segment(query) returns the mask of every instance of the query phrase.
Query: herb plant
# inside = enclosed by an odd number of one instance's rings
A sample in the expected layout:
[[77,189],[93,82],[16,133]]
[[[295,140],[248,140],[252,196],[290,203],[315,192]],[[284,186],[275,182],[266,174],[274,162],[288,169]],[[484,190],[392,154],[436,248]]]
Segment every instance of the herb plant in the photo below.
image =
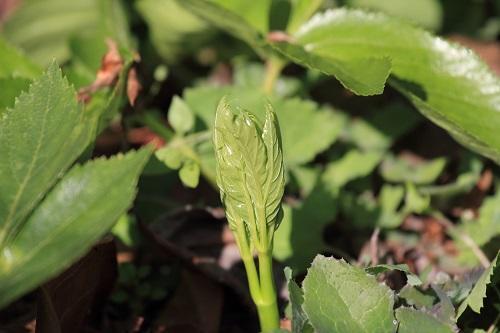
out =
[[[213,139],[217,166],[217,180],[229,225],[234,234],[246,271],[251,295],[257,307],[262,331],[269,331],[279,328],[279,314],[277,306],[277,299],[273,276],[272,259],[274,233],[281,221],[282,215],[281,201],[284,191],[285,183],[280,131],[276,116],[270,105],[266,106],[265,120],[261,128],[255,115],[239,109],[233,110],[225,97],[218,105],[215,119]],[[258,256],[258,271],[256,268],[253,257],[254,250]]]
[[386,333],[455,332],[500,333],[500,213],[500,84],[497,54],[500,35],[500,5],[490,0],[462,1],[440,0],[132,0],[22,0],[0,7],[0,331],[17,331],[36,322],[36,332],[99,331],[281,332]]

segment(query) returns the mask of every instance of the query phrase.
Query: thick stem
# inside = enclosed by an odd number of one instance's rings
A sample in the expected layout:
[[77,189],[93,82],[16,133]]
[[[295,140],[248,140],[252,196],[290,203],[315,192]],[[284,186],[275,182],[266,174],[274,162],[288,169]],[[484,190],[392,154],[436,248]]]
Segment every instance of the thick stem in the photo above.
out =
[[271,95],[274,89],[275,83],[285,65],[285,62],[279,58],[275,57],[272,57],[267,60],[266,65],[266,72],[263,84],[263,89],[266,94]]
[[265,332],[280,328],[279,327],[279,314],[277,304],[277,299],[272,268],[272,258],[271,251],[261,252],[258,254],[259,264],[259,269],[261,293],[261,302],[256,304],[258,309],[261,326],[261,330]]

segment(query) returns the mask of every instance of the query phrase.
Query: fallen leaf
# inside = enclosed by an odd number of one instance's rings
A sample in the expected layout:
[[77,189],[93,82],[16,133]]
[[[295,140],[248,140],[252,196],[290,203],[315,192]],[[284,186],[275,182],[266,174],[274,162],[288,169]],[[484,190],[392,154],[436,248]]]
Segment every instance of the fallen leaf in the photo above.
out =
[[142,87],[138,79],[137,74],[135,67],[133,67],[129,70],[127,80],[127,94],[129,102],[131,106],[134,106],[140,90],[142,89]]
[[112,86],[116,81],[124,65],[122,57],[120,55],[116,42],[111,39],[107,39],[106,42],[108,49],[101,61],[101,66],[97,73],[96,78],[93,83],[86,87],[81,88],[78,93],[78,100],[87,103],[90,99],[92,93],[104,87]]

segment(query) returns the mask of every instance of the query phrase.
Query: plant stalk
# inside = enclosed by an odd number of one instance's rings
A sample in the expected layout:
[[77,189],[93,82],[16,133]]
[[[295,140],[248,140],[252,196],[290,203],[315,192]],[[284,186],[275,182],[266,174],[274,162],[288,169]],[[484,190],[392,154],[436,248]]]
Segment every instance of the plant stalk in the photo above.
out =
[[263,90],[266,94],[271,95],[274,89],[276,81],[285,65],[284,61],[277,57],[272,57],[267,60],[266,65],[266,70],[263,85]]
[[258,312],[261,325],[261,331],[266,332],[279,328],[279,315],[277,303],[277,298],[272,267],[272,258],[271,251],[263,252],[258,254],[259,268],[261,295],[261,299],[259,303],[256,302]]

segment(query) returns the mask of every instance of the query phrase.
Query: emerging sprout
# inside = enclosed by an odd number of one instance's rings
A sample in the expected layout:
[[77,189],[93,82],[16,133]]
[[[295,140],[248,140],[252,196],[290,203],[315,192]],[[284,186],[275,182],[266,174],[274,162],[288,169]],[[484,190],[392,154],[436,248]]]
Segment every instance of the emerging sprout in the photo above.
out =
[[[235,235],[248,276],[250,291],[259,311],[263,331],[278,328],[279,319],[276,304],[276,296],[272,274],[272,249],[274,232],[282,218],[281,200],[283,195],[285,182],[281,140],[278,122],[271,105],[267,105],[265,112],[265,119],[263,127],[255,115],[239,109],[234,111],[225,97],[219,103],[216,114],[213,138],[217,165],[217,182],[230,227]],[[254,249],[259,257],[259,277],[257,274],[253,258]]]

